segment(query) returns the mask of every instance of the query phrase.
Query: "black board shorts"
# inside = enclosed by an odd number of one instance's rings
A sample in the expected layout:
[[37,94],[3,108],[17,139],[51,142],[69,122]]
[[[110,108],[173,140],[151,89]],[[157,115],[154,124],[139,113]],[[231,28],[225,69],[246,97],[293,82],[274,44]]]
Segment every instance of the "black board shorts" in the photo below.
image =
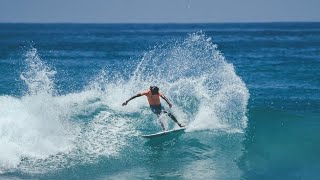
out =
[[152,112],[158,115],[160,115],[164,110],[164,108],[160,105],[150,105],[150,110],[151,108]]

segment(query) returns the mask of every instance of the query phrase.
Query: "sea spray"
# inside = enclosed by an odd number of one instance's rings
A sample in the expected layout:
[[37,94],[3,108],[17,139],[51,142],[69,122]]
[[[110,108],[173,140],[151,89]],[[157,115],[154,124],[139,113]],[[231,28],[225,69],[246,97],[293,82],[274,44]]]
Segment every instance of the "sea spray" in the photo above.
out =
[[[7,105],[1,108],[2,113],[0,126],[2,135],[0,141],[6,149],[2,150],[4,155],[0,157],[2,173],[17,170],[28,173],[43,173],[80,165],[94,163],[103,158],[117,157],[124,159],[131,157],[130,154],[141,154],[146,150],[141,147],[136,147],[135,143],[143,141],[138,135],[161,130],[156,117],[149,109],[146,98],[138,98],[130,102],[126,107],[122,107],[122,102],[151,85],[158,85],[161,91],[165,93],[173,103],[172,113],[183,123],[190,123],[188,131],[214,129],[225,130],[243,130],[246,126],[246,108],[249,95],[247,88],[235,71],[232,65],[227,62],[218,49],[204,33],[200,32],[189,35],[186,39],[158,46],[145,53],[139,61],[138,65],[133,72],[126,71],[126,74],[133,74],[129,78],[122,76],[117,73],[108,73],[108,69],[101,70],[82,91],[59,95],[54,83],[55,70],[46,65],[34,48],[27,53],[26,68],[21,74],[21,79],[25,82],[27,89],[25,95],[20,98],[5,96],[0,97],[1,104]],[[176,125],[166,117],[169,129]],[[122,154],[124,149],[128,149],[127,154]],[[170,110],[164,103],[166,110]]]
[[27,50],[25,62],[26,62],[25,70],[21,73],[20,77],[24,82],[27,86],[28,90],[27,93],[30,95],[35,95],[40,93],[43,94],[47,94],[52,95],[54,92],[54,76],[57,72],[53,70],[43,62],[37,52],[37,49],[33,48],[31,48],[28,52]]
[[63,152],[69,152],[73,147],[72,142],[75,138],[74,133],[78,127],[67,121],[70,113],[67,109],[68,104],[62,102],[54,96],[54,74],[57,73],[44,63],[38,55],[36,49],[33,48],[26,53],[26,66],[20,77],[25,82],[27,89],[24,96],[20,98],[5,96],[0,96],[0,112],[1,116],[0,127],[0,144],[1,148],[0,167],[1,172],[11,171],[16,168],[29,169],[26,171],[31,171],[33,165],[25,162],[45,159],[53,155]]
[[[208,37],[202,32],[198,32],[189,35],[185,40],[172,42],[161,46],[157,46],[145,53],[130,79],[126,81],[118,79],[114,83],[118,85],[109,85],[113,82],[108,82],[109,89],[106,88],[109,93],[106,98],[113,98],[120,102],[140,91],[147,88],[151,85],[158,85],[161,91],[165,93],[174,103],[173,112],[182,121],[190,123],[189,130],[193,130],[223,128],[227,130],[235,130],[242,131],[246,126],[246,120],[247,104],[249,96],[249,92],[241,78],[235,74],[235,70],[232,64],[228,63],[215,44],[212,43],[212,39]],[[134,109],[138,112],[140,107],[146,107],[147,103],[143,100],[138,99],[131,102],[126,108],[130,110]],[[117,103],[118,110],[121,103]]]
[[108,103],[104,103],[101,99],[106,93],[104,89],[99,89],[97,84],[106,82],[106,76],[102,73],[100,77],[94,80],[92,84],[80,92],[71,93],[63,95],[59,95],[54,82],[56,72],[43,61],[35,48],[31,48],[26,54],[26,65],[20,76],[26,87],[24,95],[19,98],[8,96],[0,96],[0,112],[1,116],[0,127],[0,146],[5,148],[0,149],[1,154],[0,159],[0,173],[6,173],[15,170],[30,174],[41,174],[78,165],[96,162],[101,157],[115,156],[119,153],[121,148],[127,144],[126,138],[137,135],[135,130],[127,117],[121,117],[119,113],[114,111],[110,111]]

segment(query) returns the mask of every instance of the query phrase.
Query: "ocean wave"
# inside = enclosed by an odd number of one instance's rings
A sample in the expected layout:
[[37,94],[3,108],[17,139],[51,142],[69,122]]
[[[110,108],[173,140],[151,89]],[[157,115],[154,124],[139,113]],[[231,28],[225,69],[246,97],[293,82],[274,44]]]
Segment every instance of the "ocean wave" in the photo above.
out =
[[[144,98],[137,98],[125,107],[121,106],[122,102],[131,96],[152,85],[158,85],[161,91],[167,95],[175,106],[170,111],[182,122],[189,125],[186,132],[193,132],[207,130],[215,130],[227,133],[234,133],[243,132],[247,125],[247,105],[249,97],[249,92],[245,84],[236,73],[232,64],[228,63],[215,44],[202,32],[191,34],[184,40],[157,46],[146,52],[142,58],[137,60],[138,64],[133,72],[125,72],[133,76],[126,78],[120,75],[107,73],[109,69],[102,69],[81,92],[71,92],[64,95],[59,95],[55,83],[55,75],[57,71],[45,64],[34,47],[28,51],[26,57],[26,66],[20,77],[27,87],[22,97],[0,96],[0,147],[7,147],[0,150],[0,172],[5,173],[18,171],[29,174],[39,174],[83,164],[95,163],[104,158],[127,156],[122,154],[124,149],[133,148],[136,140],[143,143],[143,139],[139,137],[140,134],[160,130],[160,126],[155,122],[156,117],[151,113]],[[168,125],[172,128],[175,124],[165,119]]]

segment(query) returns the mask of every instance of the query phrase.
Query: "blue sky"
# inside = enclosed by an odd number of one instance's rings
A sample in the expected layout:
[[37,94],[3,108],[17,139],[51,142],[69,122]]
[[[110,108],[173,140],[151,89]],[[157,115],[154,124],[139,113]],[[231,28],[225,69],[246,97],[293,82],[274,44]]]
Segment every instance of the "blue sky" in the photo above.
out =
[[271,22],[294,21],[320,21],[320,0],[0,0],[0,22],[62,22],[85,23],[190,23],[213,22]]

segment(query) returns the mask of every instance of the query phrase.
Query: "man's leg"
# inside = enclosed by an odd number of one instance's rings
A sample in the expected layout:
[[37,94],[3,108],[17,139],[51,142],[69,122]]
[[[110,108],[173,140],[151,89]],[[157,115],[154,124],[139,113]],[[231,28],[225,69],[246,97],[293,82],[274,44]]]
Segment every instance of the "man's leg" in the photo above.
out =
[[150,106],[151,109],[153,113],[157,115],[158,119],[158,121],[159,121],[163,131],[165,131],[165,129],[164,125],[159,118],[160,118],[161,112],[162,114],[161,107],[157,108],[159,107],[154,107]]
[[160,113],[155,114],[157,115],[158,119],[158,121],[159,121],[163,131],[165,131],[166,130],[163,123],[160,119]]
[[162,112],[160,111],[162,110],[158,111],[160,110],[156,110],[152,112],[157,115],[158,119],[158,121],[159,121],[163,131],[165,131],[166,130],[163,123],[160,119],[160,116]]
[[178,127],[185,127],[181,125],[177,120],[174,115],[173,116],[170,112],[164,111],[163,112],[165,113],[176,123],[180,126]]
[[160,120],[160,124],[161,126],[163,131],[165,131],[166,130],[162,122]]

